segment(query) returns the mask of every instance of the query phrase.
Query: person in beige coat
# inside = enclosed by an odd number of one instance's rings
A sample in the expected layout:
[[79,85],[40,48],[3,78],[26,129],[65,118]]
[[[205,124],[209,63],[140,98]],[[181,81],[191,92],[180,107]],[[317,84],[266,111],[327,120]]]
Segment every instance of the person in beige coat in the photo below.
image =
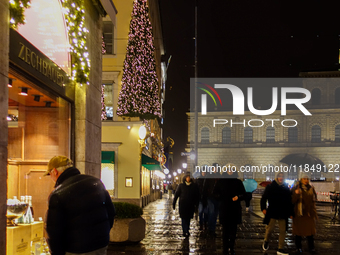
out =
[[309,173],[301,173],[299,182],[292,188],[292,202],[294,205],[293,230],[293,235],[295,235],[295,242],[298,254],[302,252],[302,237],[306,235],[308,242],[308,247],[310,252],[315,252],[314,243],[314,236],[316,233],[316,225],[317,215],[315,201],[316,203],[317,197],[316,192],[313,186],[310,185],[310,177]]

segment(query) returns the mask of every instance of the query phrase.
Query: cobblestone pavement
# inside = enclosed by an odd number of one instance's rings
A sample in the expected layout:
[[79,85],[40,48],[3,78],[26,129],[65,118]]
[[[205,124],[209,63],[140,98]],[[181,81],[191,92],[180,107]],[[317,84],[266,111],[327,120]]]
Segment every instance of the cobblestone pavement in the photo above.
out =
[[[216,230],[217,238],[209,238],[204,232],[200,231],[196,220],[192,220],[190,228],[190,236],[187,240],[182,236],[181,221],[178,214],[178,206],[176,206],[176,211],[172,211],[172,198],[165,195],[163,198],[151,203],[145,207],[143,217],[146,221],[146,237],[140,243],[134,244],[109,244],[108,255],[116,255],[120,254],[131,255],[144,255],[193,254],[222,254],[222,236],[221,227],[219,223]],[[259,204],[259,197],[254,197],[252,200],[249,213],[243,210],[243,224],[239,224],[235,250],[237,254],[244,255],[246,254],[251,255],[264,254],[261,248],[266,226],[262,224],[263,216]],[[319,220],[317,226],[317,234],[315,238],[315,244],[317,251],[315,254],[326,255],[340,254],[340,221],[331,222],[332,213],[329,205],[317,205]],[[291,223],[290,221],[286,241],[290,254],[295,254],[294,240],[291,231]],[[271,255],[276,254],[278,235],[278,229],[276,229],[270,243],[270,247],[266,254]],[[302,245],[307,249],[306,239]],[[241,206],[245,207],[243,201]],[[307,251],[302,254],[309,254]]]

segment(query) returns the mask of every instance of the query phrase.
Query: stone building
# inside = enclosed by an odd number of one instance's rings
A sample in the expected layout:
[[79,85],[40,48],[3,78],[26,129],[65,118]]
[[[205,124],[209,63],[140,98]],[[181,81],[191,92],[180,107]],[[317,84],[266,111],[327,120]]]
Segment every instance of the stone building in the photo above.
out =
[[[198,166],[211,165],[217,163],[221,166],[231,163],[243,170],[239,172],[240,178],[253,178],[258,181],[272,180],[276,172],[262,172],[261,169],[269,169],[269,166],[287,166],[279,161],[289,154],[302,153],[308,153],[322,160],[328,169],[323,168],[319,171],[310,169],[313,179],[330,180],[339,179],[340,147],[340,91],[339,72],[321,72],[319,73],[301,73],[302,77],[308,78],[303,81],[303,87],[311,91],[311,100],[305,106],[313,116],[302,115],[300,110],[287,110],[287,115],[283,116],[279,110],[268,116],[256,116],[247,110],[243,116],[233,116],[233,112],[209,112],[205,115],[198,114]],[[193,130],[190,126],[194,120],[194,113],[189,113],[189,140],[193,145]],[[299,169],[290,169],[288,175],[289,180],[298,178]],[[229,120],[227,124],[213,126],[213,119]],[[267,119],[276,119],[273,122]]]

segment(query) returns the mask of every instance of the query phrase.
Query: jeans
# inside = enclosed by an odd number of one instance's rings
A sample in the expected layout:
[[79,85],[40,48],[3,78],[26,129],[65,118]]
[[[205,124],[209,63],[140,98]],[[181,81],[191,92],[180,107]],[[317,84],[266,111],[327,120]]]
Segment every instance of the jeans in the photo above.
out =
[[190,223],[190,218],[182,218],[182,226],[183,234],[189,233]]
[[215,233],[217,217],[218,215],[219,206],[219,202],[214,198],[208,198],[208,225],[209,231]]
[[203,224],[208,222],[208,206],[204,207],[202,202],[199,202],[198,210],[199,214],[199,224],[202,225],[203,225]]
[[107,255],[107,247],[107,246],[94,251],[83,253],[74,253],[66,252],[65,255]]
[[279,243],[278,248],[280,249],[284,249],[285,240],[286,232],[286,220],[284,219],[275,219],[271,218],[269,224],[266,226],[265,241],[269,242],[270,236],[273,231],[275,227],[276,221],[278,221],[279,225]]

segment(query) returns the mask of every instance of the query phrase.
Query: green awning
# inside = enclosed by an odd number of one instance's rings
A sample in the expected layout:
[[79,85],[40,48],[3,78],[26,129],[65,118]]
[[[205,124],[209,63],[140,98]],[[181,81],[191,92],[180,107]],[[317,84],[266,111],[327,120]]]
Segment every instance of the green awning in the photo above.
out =
[[109,163],[114,164],[115,160],[115,152],[113,151],[103,151],[101,152],[102,160],[101,158],[101,163]]
[[160,165],[160,162],[143,154],[142,155],[142,166],[143,166],[149,170],[158,170],[162,171],[162,169]]

